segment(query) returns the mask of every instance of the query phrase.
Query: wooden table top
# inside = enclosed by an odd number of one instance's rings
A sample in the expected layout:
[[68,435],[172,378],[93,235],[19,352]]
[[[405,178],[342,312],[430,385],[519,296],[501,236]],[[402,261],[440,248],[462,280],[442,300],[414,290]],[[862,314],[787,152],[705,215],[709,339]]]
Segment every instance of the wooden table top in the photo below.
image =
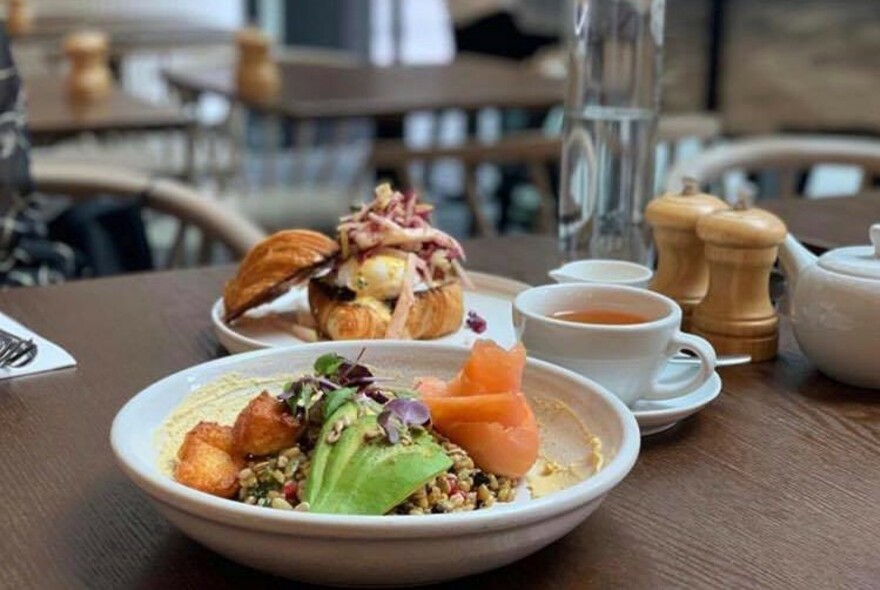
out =
[[15,36],[13,40],[17,43],[27,43],[34,42],[58,45],[66,34],[84,29],[96,29],[105,32],[109,37],[111,54],[116,55],[136,50],[161,49],[171,46],[178,47],[184,46],[224,44],[233,42],[234,31],[185,19],[173,19],[150,16],[137,17],[123,14],[95,14],[86,16],[37,14],[32,30],[25,34]]
[[167,129],[183,129],[191,122],[181,108],[171,105],[156,105],[138,99],[116,86],[105,100],[91,105],[72,105],[65,98],[62,78],[34,77],[25,79],[24,83],[27,95],[27,117],[32,140],[36,143],[43,143],[87,132],[96,133],[121,132]]
[[282,90],[277,98],[259,103],[242,101],[235,88],[233,65],[203,69],[169,69],[165,71],[166,78],[173,86],[194,93],[211,92],[244,102],[249,107],[294,118],[379,117],[399,117],[413,111],[454,108],[474,111],[486,107],[547,108],[562,102],[564,85],[562,81],[545,78],[530,68],[496,59],[465,57],[444,65],[377,67],[295,63],[281,63]]
[[778,214],[787,224],[789,231],[805,243],[823,250],[842,246],[863,245],[869,244],[869,229],[872,224],[880,222],[880,191],[872,191],[853,196],[810,199],[797,198],[761,201],[756,205]]
[[[799,352],[784,324],[779,358],[772,362],[721,369],[724,393],[707,408],[670,431],[646,440],[633,471],[584,524],[560,541],[513,565],[439,588],[521,589],[702,587],[821,588],[868,588],[880,581],[880,511],[876,498],[880,475],[880,398],[876,392],[852,389],[823,377]],[[188,588],[292,588],[290,583],[234,564],[191,541],[167,524],[113,463],[108,438],[112,417],[130,396],[165,375],[222,354],[210,328],[209,309],[233,269],[226,267],[77,282],[55,287],[0,292],[0,309],[68,349],[79,361],[77,369],[0,383],[0,468],[6,475],[0,500],[1,588]],[[540,284],[555,261],[555,241],[517,236],[466,243],[472,267]]]

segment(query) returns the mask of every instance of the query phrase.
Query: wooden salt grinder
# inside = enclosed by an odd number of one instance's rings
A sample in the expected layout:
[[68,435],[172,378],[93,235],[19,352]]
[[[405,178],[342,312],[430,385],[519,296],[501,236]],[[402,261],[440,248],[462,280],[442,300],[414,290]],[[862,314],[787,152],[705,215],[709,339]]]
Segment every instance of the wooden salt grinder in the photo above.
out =
[[6,29],[11,36],[17,36],[29,33],[33,28],[33,16],[30,8],[26,0],[7,0],[6,25]]
[[691,328],[691,316],[694,308],[706,294],[709,282],[709,272],[703,253],[704,245],[695,232],[698,219],[712,212],[730,208],[724,201],[714,196],[702,193],[696,180],[685,177],[681,193],[669,193],[649,202],[646,211],[646,220],[652,227],[658,254],[658,264],[656,272],[649,286],[651,290],[664,294],[673,299],[681,306],[683,312],[682,329],[688,332]]
[[90,104],[102,100],[110,94],[112,87],[112,76],[108,62],[108,39],[104,33],[97,31],[81,31],[68,35],[63,42],[63,50],[69,61],[70,66],[65,82],[65,89],[69,101],[76,105]]
[[236,41],[238,49],[238,59],[236,71],[236,82],[238,94],[245,100],[264,101],[274,98],[280,90],[280,73],[277,65],[270,57],[271,41],[270,37],[256,28],[249,27],[239,31],[236,37]]
[[709,267],[710,280],[707,294],[694,311],[692,321],[693,332],[709,340],[720,355],[749,354],[754,362],[769,360],[776,356],[778,345],[778,318],[769,296],[769,277],[778,252],[778,247],[787,234],[785,224],[774,215],[766,211],[739,204],[733,210],[716,212],[700,219],[696,227],[697,235],[705,244],[705,254]]

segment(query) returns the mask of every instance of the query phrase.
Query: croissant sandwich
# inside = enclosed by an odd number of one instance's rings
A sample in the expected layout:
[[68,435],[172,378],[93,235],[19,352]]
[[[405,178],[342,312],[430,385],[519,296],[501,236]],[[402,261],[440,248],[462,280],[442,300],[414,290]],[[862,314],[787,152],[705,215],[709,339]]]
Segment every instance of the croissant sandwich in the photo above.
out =
[[419,202],[414,194],[402,194],[383,184],[376,189],[374,200],[341,219],[335,240],[316,232],[304,230],[288,230],[274,234],[256,246],[243,261],[235,278],[226,285],[224,300],[227,322],[234,321],[251,308],[276,298],[293,286],[308,281],[308,301],[318,335],[334,340],[395,338],[400,339],[432,339],[457,331],[463,320],[463,284],[469,283],[460,263],[465,254],[456,239],[430,225],[431,205]]

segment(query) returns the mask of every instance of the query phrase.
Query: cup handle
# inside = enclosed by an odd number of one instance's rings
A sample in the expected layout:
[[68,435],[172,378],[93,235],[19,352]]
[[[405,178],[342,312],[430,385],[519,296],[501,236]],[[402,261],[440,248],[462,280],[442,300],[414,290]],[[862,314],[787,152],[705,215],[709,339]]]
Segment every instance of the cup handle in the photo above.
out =
[[670,354],[675,354],[682,349],[692,352],[700,359],[699,371],[695,374],[670,383],[654,381],[649,391],[644,394],[644,399],[662,400],[683,396],[693,392],[704,384],[714,373],[716,364],[716,354],[710,343],[704,339],[695,335],[677,332],[669,345]]

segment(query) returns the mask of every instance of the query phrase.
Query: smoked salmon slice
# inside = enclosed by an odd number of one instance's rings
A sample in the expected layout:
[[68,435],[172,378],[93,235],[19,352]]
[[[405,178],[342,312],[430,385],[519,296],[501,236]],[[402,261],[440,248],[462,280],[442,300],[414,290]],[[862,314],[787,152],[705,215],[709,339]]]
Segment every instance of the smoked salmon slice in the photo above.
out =
[[480,468],[491,473],[513,477],[522,477],[537,460],[539,440],[537,423],[528,402],[520,390],[527,352],[520,343],[508,351],[489,340],[476,341],[468,359],[457,376],[447,383],[437,378],[422,378],[416,386],[425,404],[429,407],[434,428],[466,451]]
[[459,374],[449,384],[449,394],[470,396],[474,394],[518,392],[521,388],[522,373],[526,363],[526,351],[522,343],[517,343],[510,351],[506,350],[490,340],[479,340],[474,343],[469,357]]
[[447,437],[466,450],[476,464],[487,472],[512,477],[523,477],[536,461],[539,443],[538,432],[534,417],[530,415],[527,421],[517,427],[506,427],[497,423],[458,423],[450,426],[447,431]]

